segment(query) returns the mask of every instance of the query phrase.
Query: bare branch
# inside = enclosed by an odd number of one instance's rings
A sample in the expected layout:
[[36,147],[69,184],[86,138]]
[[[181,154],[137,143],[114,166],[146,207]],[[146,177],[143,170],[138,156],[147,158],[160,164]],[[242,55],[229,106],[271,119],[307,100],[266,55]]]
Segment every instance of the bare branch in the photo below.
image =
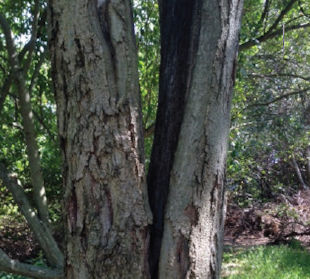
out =
[[310,18],[310,14],[307,13],[302,6],[301,1],[300,0],[298,1],[299,7],[299,8],[302,14],[306,17]]
[[284,17],[292,8],[293,6],[298,0],[291,0],[284,9],[283,9],[278,17],[273,24],[268,30],[267,33],[271,33],[278,25],[279,23]]
[[11,73],[6,79],[1,89],[0,102],[0,114],[1,114],[5,100],[7,96],[9,93],[13,80],[13,76]]
[[310,77],[306,77],[301,75],[286,73],[270,74],[259,74],[253,73],[248,75],[252,77],[263,78],[271,78],[284,77],[288,77],[301,79],[305,81],[310,81]]
[[[266,0],[264,5],[264,9],[262,13],[261,17],[257,25],[258,26],[260,26],[268,16],[270,4],[270,1],[268,0]],[[265,31],[265,25],[264,27],[264,33]]]
[[[29,92],[26,90],[25,75],[27,64],[24,68],[23,72],[17,68],[20,66],[16,54],[16,49],[11,35],[11,31],[9,25],[4,16],[0,12],[0,25],[4,32],[6,40],[12,74],[16,82],[20,103],[20,108],[23,124],[29,162],[31,178],[34,190],[34,197],[41,220],[47,224],[49,223],[49,218],[46,194],[43,176],[41,170],[39,152],[36,140],[35,130],[32,115],[33,115],[31,105]],[[33,25],[32,36],[36,38],[37,19],[34,19]],[[35,12],[38,13],[39,5],[39,0],[36,0]],[[31,49],[28,55],[32,56]],[[36,13],[33,18],[37,18]]]
[[[266,33],[263,35],[253,40],[248,41],[240,45],[239,48],[240,51],[243,51],[252,47],[260,43],[276,37],[282,35],[283,30],[281,28],[271,33]],[[306,23],[308,24],[303,24],[288,26],[285,31],[288,32],[293,30],[302,29],[310,27],[310,23]]]
[[9,57],[9,62],[12,69],[15,69],[16,65],[17,67],[16,60],[16,48],[13,40],[10,26],[6,19],[3,15],[4,14],[0,13],[0,25],[2,29],[5,36],[6,44]]
[[49,136],[49,137],[55,144],[56,140],[56,135],[52,133],[45,123],[44,124],[44,120],[39,116],[39,114],[34,111],[33,112],[33,113],[35,117],[41,125],[45,130]]
[[5,167],[1,162],[0,164],[0,179],[12,194],[14,199],[22,213],[26,219],[31,229],[35,235],[41,247],[45,253],[47,259],[52,266],[62,267],[64,259],[62,253],[59,249],[57,244],[52,235],[51,231],[45,223],[41,222],[35,210],[31,206],[27,197],[25,194],[23,189],[18,182],[16,178],[8,176],[8,172]]
[[61,268],[57,269],[52,269],[45,267],[37,266],[29,264],[22,263],[17,260],[10,259],[4,251],[0,249],[0,269],[5,272],[12,273],[16,274],[33,278],[44,279],[56,279],[63,278],[64,276],[63,270]]
[[32,27],[31,36],[30,40],[28,44],[28,55],[25,63],[23,69],[25,73],[27,72],[30,66],[32,59],[32,55],[35,48],[35,44],[37,37],[38,26],[38,22],[40,6],[40,2],[41,1],[37,0],[35,2],[33,18]]
[[270,101],[263,103],[257,103],[249,105],[247,108],[255,106],[267,106],[280,100],[286,98],[290,96],[297,95],[301,94],[306,93],[310,90],[310,87],[300,90],[290,92],[282,95]]
[[155,123],[152,124],[148,127],[144,129],[144,137],[147,138],[153,135],[155,130]]
[[31,82],[29,88],[29,93],[31,94],[32,91],[35,84],[35,82],[37,78],[42,65],[44,62],[47,56],[47,51],[45,48],[44,51],[41,55],[39,60],[35,67],[34,73],[33,74],[31,78]]

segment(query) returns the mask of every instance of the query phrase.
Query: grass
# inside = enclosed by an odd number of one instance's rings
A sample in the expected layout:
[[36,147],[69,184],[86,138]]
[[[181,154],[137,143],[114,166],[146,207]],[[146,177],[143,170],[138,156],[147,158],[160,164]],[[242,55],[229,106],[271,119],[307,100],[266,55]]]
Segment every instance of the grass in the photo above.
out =
[[232,249],[228,252],[224,253],[223,259],[222,278],[229,279],[310,279],[310,253],[306,249],[302,247],[298,241],[293,240],[289,245],[271,246],[261,246],[248,249]]
[[[298,241],[292,240],[289,245],[271,246],[259,246],[247,249],[243,248],[238,248],[230,249],[228,252],[224,253],[223,259],[222,278],[229,279],[310,279],[310,252],[303,248]],[[24,279],[27,277],[10,275],[0,272],[0,279]]]

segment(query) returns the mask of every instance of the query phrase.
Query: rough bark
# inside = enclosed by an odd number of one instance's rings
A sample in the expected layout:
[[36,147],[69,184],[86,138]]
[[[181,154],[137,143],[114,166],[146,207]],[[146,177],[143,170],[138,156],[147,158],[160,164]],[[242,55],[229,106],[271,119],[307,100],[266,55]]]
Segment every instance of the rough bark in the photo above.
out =
[[[161,145],[165,141],[173,141],[172,147],[177,145],[176,151],[167,167],[170,172],[169,181],[169,190],[165,188],[165,194],[169,192],[165,213],[163,238],[161,248],[158,278],[219,278],[222,250],[225,166],[230,118],[231,94],[233,83],[241,15],[243,1],[236,0],[230,1],[218,0],[206,1],[200,0],[190,4],[187,12],[193,14],[192,29],[187,31],[191,34],[192,44],[188,44],[190,54],[186,58],[176,55],[175,60],[183,64],[184,68],[191,66],[185,74],[184,87],[178,87],[174,101],[184,100],[184,114],[181,104],[178,118],[181,123],[180,132],[176,129],[172,135],[168,133],[160,137],[155,135],[155,145]],[[174,15],[178,9],[161,0],[161,16],[165,17],[165,9],[169,9],[167,14]],[[166,114],[171,105],[166,99],[169,108],[158,113],[169,118],[168,122],[175,122],[174,116]],[[167,80],[173,83],[175,78],[174,73],[166,72]],[[166,48],[170,52],[174,52],[174,48],[162,43],[162,48]],[[162,40],[169,39],[163,35]],[[167,36],[174,36],[167,32]],[[189,36],[185,31],[184,36]]]
[[52,56],[53,76],[56,96],[59,132],[64,161],[64,184],[65,188],[64,203],[66,226],[66,278],[148,278],[147,251],[149,235],[150,212],[148,208],[144,178],[141,109],[140,109],[137,62],[130,2],[125,0],[95,1],[83,1],[50,0],[50,43]]
[[173,164],[174,154],[177,146],[180,129],[183,117],[185,98],[188,93],[192,65],[197,46],[197,39],[199,30],[195,23],[199,17],[201,5],[200,1],[185,0],[160,1],[161,52],[160,81],[158,107],[153,147],[151,157],[148,176],[148,186],[149,200],[153,215],[153,223],[151,229],[151,233],[149,257],[150,267],[152,278],[157,278],[158,274],[158,266],[163,229],[164,225],[163,221],[165,207],[167,200],[169,187],[170,173]]

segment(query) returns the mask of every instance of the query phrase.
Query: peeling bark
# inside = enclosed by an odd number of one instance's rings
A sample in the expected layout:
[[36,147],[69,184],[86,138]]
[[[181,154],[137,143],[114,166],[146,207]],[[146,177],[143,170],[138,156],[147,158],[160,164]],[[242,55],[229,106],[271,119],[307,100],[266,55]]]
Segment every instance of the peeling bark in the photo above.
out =
[[148,228],[151,219],[146,196],[146,185],[144,179],[144,165],[142,135],[142,128],[136,52],[133,30],[130,2],[124,0],[96,1],[86,1],[78,0],[73,2],[50,0],[50,43],[52,56],[53,76],[56,95],[59,132],[64,161],[64,181],[65,191],[64,200],[67,244],[66,251],[66,278],[148,278],[147,250],[149,237]]

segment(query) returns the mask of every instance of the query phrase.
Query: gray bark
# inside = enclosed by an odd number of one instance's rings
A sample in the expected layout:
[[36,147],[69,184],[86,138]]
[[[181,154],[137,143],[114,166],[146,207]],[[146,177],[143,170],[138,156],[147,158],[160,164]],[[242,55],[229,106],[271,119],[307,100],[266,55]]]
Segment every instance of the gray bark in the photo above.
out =
[[33,119],[33,114],[30,99],[30,93],[26,90],[26,86],[24,78],[20,73],[16,73],[16,78],[20,104],[20,111],[22,116],[22,120],[25,137],[27,155],[28,155],[31,180],[33,187],[33,194],[34,198],[38,211],[41,220],[47,224],[49,223],[49,215],[48,210],[46,193],[43,176],[41,169],[39,151],[36,139],[35,129]]
[[164,223],[164,230],[159,267],[159,278],[219,278],[220,274],[223,231],[224,189],[225,166],[230,119],[231,93],[233,85],[235,63],[240,25],[241,14],[243,1],[221,1],[214,0],[210,1],[203,1],[199,21],[199,36],[198,47],[195,57],[185,105],[184,114],[176,152],[170,177],[170,187]]
[[[32,43],[28,50],[29,52],[27,62],[23,69],[17,55],[16,48],[12,37],[10,27],[4,16],[0,13],[0,23],[5,35],[7,46],[7,52],[8,50],[10,68],[12,77],[16,84],[19,96],[20,107],[26,144],[26,149],[29,161],[31,179],[33,186],[33,193],[39,215],[42,221],[48,224],[49,220],[46,194],[43,177],[41,170],[39,152],[37,144],[33,119],[33,115],[31,106],[30,93],[26,90],[25,73],[28,71],[35,45],[37,19],[39,6],[39,2],[36,1],[32,34],[31,41]],[[9,90],[10,86],[6,89]]]
[[56,96],[59,132],[64,161],[64,181],[65,193],[64,197],[66,232],[66,278],[148,278],[147,254],[148,240],[148,227],[151,218],[147,202],[143,160],[142,127],[135,41],[134,41],[130,2],[125,0],[95,1],[83,1],[50,0],[50,42],[52,57],[53,77]]

